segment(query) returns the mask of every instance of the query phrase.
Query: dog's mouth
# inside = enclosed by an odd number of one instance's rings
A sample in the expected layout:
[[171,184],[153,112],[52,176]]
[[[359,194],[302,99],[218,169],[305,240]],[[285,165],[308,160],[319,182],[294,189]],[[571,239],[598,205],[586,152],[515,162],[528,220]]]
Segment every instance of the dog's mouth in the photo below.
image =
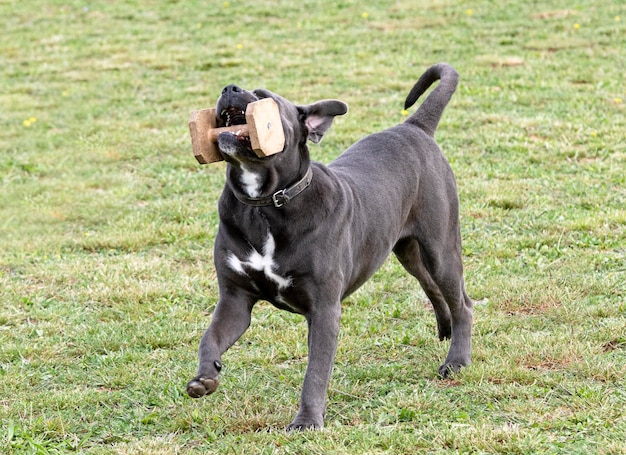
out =
[[229,127],[229,126],[246,124],[245,111],[239,108],[232,106],[225,108],[220,112],[220,119],[224,126]]
[[[245,111],[238,107],[230,106],[221,110],[219,114],[219,123],[223,126],[228,127],[247,124],[246,123]],[[250,137],[241,130],[230,133],[221,133],[224,134],[231,134],[235,136],[240,143],[242,145],[247,149],[252,150],[250,139]]]

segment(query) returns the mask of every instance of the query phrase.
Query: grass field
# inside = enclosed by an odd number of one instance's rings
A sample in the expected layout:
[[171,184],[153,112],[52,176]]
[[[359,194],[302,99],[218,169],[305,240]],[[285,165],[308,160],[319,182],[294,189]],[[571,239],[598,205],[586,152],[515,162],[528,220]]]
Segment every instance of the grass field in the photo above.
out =
[[[310,1],[104,2],[0,0],[0,454],[220,454],[338,454],[493,453],[626,454],[626,4],[620,0],[491,1],[487,0]],[[350,114],[338,119],[322,145],[310,147],[314,159],[327,163],[357,139],[403,120],[403,99],[425,67],[442,60],[454,64],[461,76],[460,86],[445,113],[436,137],[456,173],[462,206],[461,219],[468,293],[476,300],[473,365],[448,381],[435,376],[448,344],[437,341],[435,318],[418,285],[393,258],[344,305],[341,339],[330,388],[326,427],[322,431],[291,434],[282,431],[296,412],[306,360],[306,322],[261,302],[254,311],[252,327],[223,358],[225,366],[219,391],[207,398],[193,401],[184,392],[186,382],[195,374],[197,345],[218,297],[211,253],[217,225],[216,203],[224,183],[224,163],[200,167],[192,156],[187,123],[190,110],[213,106],[223,86],[232,82],[248,88],[265,87],[299,103],[337,97],[350,104]]]

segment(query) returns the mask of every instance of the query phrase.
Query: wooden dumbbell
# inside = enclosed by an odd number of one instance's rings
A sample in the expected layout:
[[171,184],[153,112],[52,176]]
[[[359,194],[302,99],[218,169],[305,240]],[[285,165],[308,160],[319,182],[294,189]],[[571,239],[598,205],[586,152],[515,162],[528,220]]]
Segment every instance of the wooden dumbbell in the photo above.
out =
[[244,136],[249,136],[252,148],[256,155],[260,157],[268,156],[283,151],[285,139],[278,106],[272,98],[265,98],[258,101],[249,103],[245,111],[246,124],[217,128],[216,123],[216,109],[205,109],[191,112],[189,124],[194,155],[200,164],[206,164],[222,160],[217,144],[219,134],[223,132],[241,132]]

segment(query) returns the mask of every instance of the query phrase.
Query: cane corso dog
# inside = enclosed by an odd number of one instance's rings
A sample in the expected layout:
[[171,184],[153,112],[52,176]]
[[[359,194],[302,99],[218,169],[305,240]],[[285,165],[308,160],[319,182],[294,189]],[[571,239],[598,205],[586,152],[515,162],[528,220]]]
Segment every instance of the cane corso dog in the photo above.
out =
[[465,290],[461,252],[458,196],[453,172],[433,137],[443,111],[457,86],[458,74],[450,65],[442,63],[428,68],[409,93],[405,103],[406,110],[438,79],[438,84],[416,111],[401,124],[365,137],[350,147],[328,166],[311,161],[307,141],[318,143],[330,127],[335,117],[347,113],[347,104],[337,100],[324,100],[308,105],[297,105],[265,89],[248,91],[232,84],[224,88],[217,104],[218,126],[242,125],[247,104],[270,96],[278,104],[285,137],[284,151],[267,157],[258,157],[251,149],[249,138],[236,133],[222,132],[218,140],[219,151],[227,164],[226,184],[219,202],[219,227],[214,246],[214,258],[219,288],[219,301],[200,343],[198,374],[186,386],[190,397],[201,397],[216,390],[224,352],[239,339],[250,324],[252,308],[258,300],[270,301],[275,307],[304,315],[308,324],[308,362],[298,412],[287,430],[322,428],[326,409],[326,395],[338,341],[342,300],[359,288],[393,252],[406,270],[418,280],[433,306],[440,340],[451,339],[448,355],[439,369],[439,375],[445,377],[470,363],[473,305]]

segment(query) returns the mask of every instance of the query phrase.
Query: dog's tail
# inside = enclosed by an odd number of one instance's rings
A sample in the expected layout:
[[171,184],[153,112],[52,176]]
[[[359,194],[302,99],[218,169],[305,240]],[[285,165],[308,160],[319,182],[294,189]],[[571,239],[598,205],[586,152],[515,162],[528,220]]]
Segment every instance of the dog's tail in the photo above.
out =
[[440,79],[441,81],[437,87],[431,92],[415,113],[414,113],[405,121],[418,126],[431,136],[433,136],[439,122],[444,109],[450,100],[457,86],[459,76],[456,70],[450,65],[446,63],[438,63],[427,69],[414,86],[405,101],[405,110],[411,107],[417,100],[430,86],[434,82]]

